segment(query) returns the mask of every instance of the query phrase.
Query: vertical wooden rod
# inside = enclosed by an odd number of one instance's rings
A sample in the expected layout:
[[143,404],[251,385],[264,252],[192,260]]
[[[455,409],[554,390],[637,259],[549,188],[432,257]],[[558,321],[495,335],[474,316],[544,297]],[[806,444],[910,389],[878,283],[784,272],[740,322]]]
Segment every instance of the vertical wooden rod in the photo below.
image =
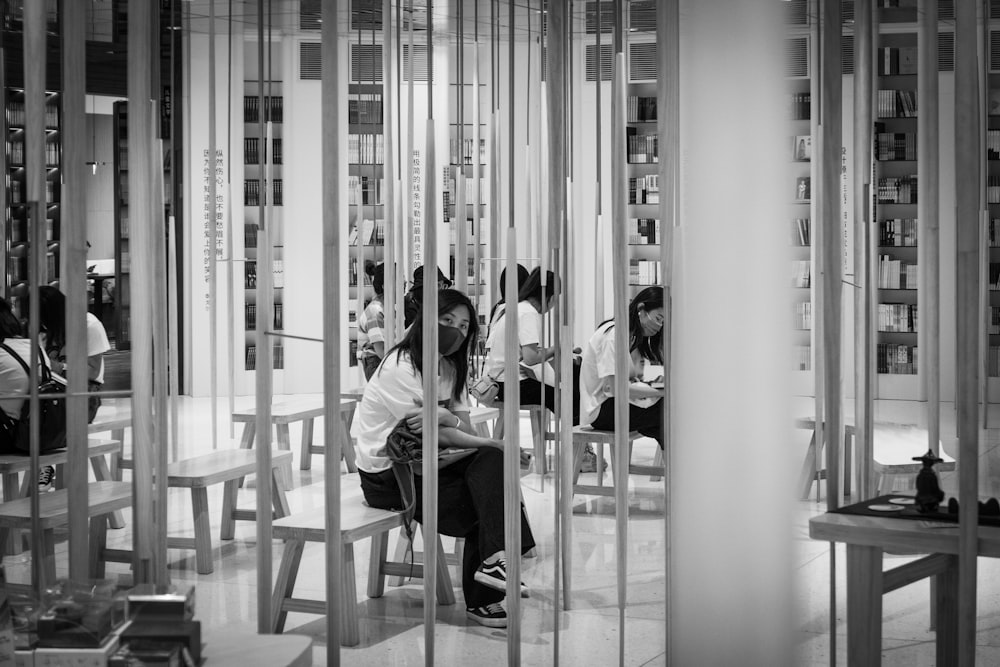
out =
[[[231,417],[235,413],[236,357],[235,300],[235,272],[237,264],[234,260],[234,226],[232,192],[233,153],[231,145],[233,132],[232,127],[233,118],[232,107],[233,98],[241,99],[243,95],[234,91],[232,65],[234,45],[233,36],[233,0],[228,0],[227,17],[227,80],[226,147],[225,157],[231,162],[226,167],[226,185],[224,194],[226,206],[226,302],[227,321],[226,330],[226,357],[229,428],[229,439],[235,438],[235,422]],[[176,458],[176,441],[172,443]],[[172,219],[167,226],[172,229],[173,224]],[[176,348],[172,340],[171,350]],[[177,368],[172,361],[171,368]],[[246,256],[246,247],[242,257]],[[240,347],[245,349],[245,342]],[[244,89],[241,83],[240,90]],[[171,394],[176,396],[176,391]]]
[[[413,230],[413,207],[414,199],[413,170],[415,119],[414,75],[415,69],[414,64],[416,57],[414,41],[414,27],[413,4],[412,0],[407,0],[408,19],[407,102],[408,112],[407,116],[406,171],[406,177],[407,207],[406,214],[408,222],[407,228]],[[405,279],[409,277],[416,264],[414,257],[414,234],[410,233],[407,237],[406,258],[409,263],[403,266]]]
[[[459,2],[456,8],[457,13],[456,48],[456,64],[457,84],[452,95],[457,107],[457,165],[455,169],[455,191],[454,195],[455,211],[454,217],[456,246],[454,254],[455,266],[453,279],[458,290],[468,294],[468,239],[466,182],[464,156],[465,130],[465,78],[464,55],[465,44],[463,3]],[[471,297],[478,302],[478,290]]]
[[396,288],[396,254],[395,249],[396,237],[403,234],[402,230],[397,231],[396,226],[402,222],[395,214],[397,196],[397,170],[395,110],[395,84],[398,74],[395,68],[394,55],[399,44],[394,42],[392,35],[393,23],[392,0],[382,0],[383,40],[383,116],[384,148],[385,152],[384,165],[383,238],[383,276],[385,289],[383,299],[385,350],[389,349],[398,340],[395,334],[397,293]]
[[67,399],[67,419],[69,518],[69,554],[70,578],[80,580],[88,577],[88,539],[89,533],[87,467],[87,399],[82,394],[87,391],[86,306],[86,283],[84,279],[86,258],[86,194],[84,189],[86,120],[85,115],[85,48],[86,6],[82,3],[62,3],[62,51],[63,85],[61,134],[62,140],[61,170],[63,178],[61,244],[65,273],[59,278],[66,294],[66,345],[68,390],[71,394]]
[[474,9],[474,35],[473,46],[474,52],[473,63],[472,120],[474,124],[473,133],[473,207],[474,233],[473,237],[474,269],[474,280],[477,309],[482,309],[482,300],[487,296],[483,293],[482,260],[482,245],[484,238],[483,230],[482,199],[483,166],[480,154],[480,146],[482,139],[482,116],[480,90],[480,62],[479,21],[479,3],[476,3]]
[[209,214],[211,218],[208,262],[209,284],[208,288],[209,314],[209,365],[211,412],[211,440],[213,451],[218,448],[218,312],[218,285],[217,287],[219,221],[216,215],[216,205],[218,192],[217,181],[217,137],[216,118],[217,114],[216,63],[215,0],[209,0],[208,58],[208,162],[209,172],[208,191],[210,202]]
[[957,350],[956,383],[957,425],[959,445],[959,509],[958,620],[958,664],[972,666],[975,662],[977,557],[978,533],[978,478],[979,436],[978,422],[979,355],[979,273],[980,239],[978,222],[981,205],[980,184],[980,156],[982,151],[980,123],[980,92],[978,87],[980,64],[977,57],[976,2],[956,3],[955,58],[955,131],[956,227],[956,342]]
[[328,665],[340,665],[340,626],[344,611],[339,604],[343,567],[343,555],[341,531],[341,481],[340,464],[343,447],[351,445],[342,439],[338,425],[341,388],[340,370],[342,361],[341,260],[343,237],[338,225],[344,205],[342,199],[346,177],[343,128],[346,83],[343,79],[340,53],[345,50],[341,43],[341,13],[347,4],[341,0],[324,0],[322,6],[322,79],[321,83],[323,167],[323,220],[322,224],[323,262],[323,353],[324,367],[335,371],[324,373],[324,438],[331,450],[324,459],[326,522],[326,577]]

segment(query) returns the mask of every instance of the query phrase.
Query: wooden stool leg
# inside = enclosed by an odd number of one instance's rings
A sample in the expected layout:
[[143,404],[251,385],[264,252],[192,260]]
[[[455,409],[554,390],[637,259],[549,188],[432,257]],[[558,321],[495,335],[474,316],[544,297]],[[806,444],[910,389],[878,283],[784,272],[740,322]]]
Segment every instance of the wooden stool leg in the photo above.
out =
[[799,481],[800,497],[804,500],[809,498],[809,494],[812,484],[816,479],[816,435],[814,430],[811,437],[799,476]]
[[[654,457],[653,466],[664,467],[663,450],[657,447]],[[661,481],[662,477],[658,475],[650,476],[650,482],[657,482]]]
[[358,470],[355,459],[355,453],[353,443],[350,434],[350,424],[351,416],[342,413],[341,418],[341,422],[343,431],[342,450],[342,457],[345,462],[347,469],[349,473],[356,473]]
[[279,423],[275,425],[277,439],[276,437],[278,450],[290,451],[290,436],[289,425],[286,423]]
[[[3,553],[6,555],[16,555],[22,553],[21,542],[21,531],[17,530],[4,529],[0,529],[0,542],[3,546]],[[5,502],[21,497],[20,492],[20,485],[18,473],[5,473],[2,477],[3,481],[2,496]]]
[[437,589],[436,591],[438,603],[442,605],[453,605],[456,601],[454,590],[452,584],[446,556],[441,540],[440,536],[437,536]]
[[94,579],[103,579],[106,573],[104,557],[107,541],[107,530],[111,515],[101,515],[90,518],[89,557],[89,576]]
[[111,455],[111,459],[110,468],[113,480],[118,481],[122,481],[125,443],[124,434],[124,429],[114,429],[111,433],[113,439],[121,443],[121,449]]
[[304,540],[294,538],[286,540],[280,564],[272,598],[272,631],[278,634],[282,633],[288,612],[283,607],[284,600],[291,598],[300,564],[304,545]]
[[234,538],[235,534],[235,511],[237,507],[238,491],[237,480],[229,480],[224,483],[223,492],[223,502],[220,535],[220,540],[230,540]]
[[[254,444],[256,427],[255,422],[246,422],[241,437],[239,448],[242,449],[252,449]],[[238,481],[238,487],[243,488],[245,477],[240,477]]]
[[341,646],[354,646],[360,643],[360,636],[358,624],[358,604],[355,581],[354,552],[352,543],[344,543],[343,548],[343,556],[341,590]]
[[586,447],[586,443],[573,439],[573,480],[574,486],[577,484],[580,473],[580,469],[585,451]]
[[493,437],[495,439],[499,439],[503,438],[504,432],[504,411],[503,407],[499,407],[499,414],[494,424]]
[[388,541],[389,530],[372,536],[368,581],[367,594],[369,598],[379,598],[384,594],[385,582],[385,575],[382,570],[387,557]]
[[[96,481],[114,481],[114,477],[104,456],[97,456],[90,459]],[[121,511],[115,511],[109,517],[109,523],[111,528],[116,529],[124,528],[125,524]]]
[[275,513],[275,518],[281,518],[291,514],[286,494],[281,472],[278,468],[272,469],[272,501]]
[[[407,534],[405,529],[401,528],[397,537],[396,546],[393,561],[401,563],[408,562],[407,556],[411,549],[415,550]],[[404,576],[391,576],[388,581],[389,586],[397,587],[404,585]],[[415,553],[412,557],[415,559]]]
[[41,571],[44,574],[45,582],[52,583],[56,582],[55,542],[53,529],[47,529],[43,531],[42,539],[43,545],[43,551]]
[[213,572],[209,506],[207,496],[207,487],[192,487],[191,491],[192,501],[192,511],[194,520],[196,561],[198,574],[208,574]]
[[529,411],[529,419],[531,426],[533,440],[534,454],[534,460],[533,464],[535,472],[541,475],[546,474],[545,449],[545,437],[542,410],[531,408]]
[[308,418],[303,420],[301,444],[300,466],[300,470],[309,470],[311,466],[312,447],[314,422],[314,418]]

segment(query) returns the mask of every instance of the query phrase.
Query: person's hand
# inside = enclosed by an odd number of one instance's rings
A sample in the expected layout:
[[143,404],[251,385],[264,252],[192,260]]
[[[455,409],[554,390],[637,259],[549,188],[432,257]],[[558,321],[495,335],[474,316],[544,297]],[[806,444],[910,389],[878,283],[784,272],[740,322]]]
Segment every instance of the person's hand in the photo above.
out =
[[536,376],[535,372],[529,367],[522,364],[519,367],[521,371],[525,374],[527,378],[533,380],[538,381],[537,374]]
[[572,351],[574,355],[581,355],[582,353],[582,348],[578,347],[574,347]]
[[[416,434],[422,433],[423,419],[423,408],[419,407],[409,412],[405,416],[407,425],[410,431]],[[446,408],[439,406],[437,410],[437,423],[452,426],[456,423],[457,417]]]

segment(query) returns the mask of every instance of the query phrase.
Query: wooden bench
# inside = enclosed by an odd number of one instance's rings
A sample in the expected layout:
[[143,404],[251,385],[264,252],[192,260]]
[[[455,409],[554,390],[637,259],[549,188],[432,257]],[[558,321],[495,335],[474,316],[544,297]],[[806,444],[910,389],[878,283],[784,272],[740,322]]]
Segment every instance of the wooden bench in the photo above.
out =
[[[253,450],[238,449],[234,450],[221,450],[168,464],[168,488],[190,488],[195,534],[194,538],[180,537],[168,537],[167,546],[171,548],[195,549],[198,574],[210,574],[213,570],[210,518],[207,494],[207,487],[224,482],[222,517],[220,540],[234,539],[236,520],[256,521],[256,510],[237,510],[238,480],[256,470],[256,456]],[[274,512],[277,517],[285,517],[290,513],[280,468],[291,464],[292,452],[281,451],[272,453],[272,483]]]
[[[313,428],[315,418],[324,416],[325,410],[322,400],[309,400],[301,402],[273,404],[271,410],[271,422],[275,427],[277,435],[277,445],[280,450],[290,450],[289,424],[302,420],[302,430],[300,470],[309,470],[311,466],[311,454],[325,454],[325,447],[313,445]],[[350,429],[357,402],[351,398],[341,398],[339,412],[344,436],[342,454],[349,472],[356,472],[355,455],[351,444]],[[256,408],[234,412],[232,418],[234,422],[245,424],[239,448],[248,449],[253,447],[256,429]]]
[[[30,479],[30,475],[25,474],[23,480],[19,479],[20,473],[29,473],[31,460],[30,456],[15,454],[0,455],[0,475],[3,485],[2,497],[5,503],[14,500],[27,497],[37,485],[37,480]],[[121,452],[121,441],[93,438],[88,438],[88,453],[96,481],[112,481],[113,477],[105,457],[109,455],[114,456]],[[62,466],[67,460],[69,452],[65,449],[59,449],[39,456],[39,466]],[[4,541],[4,553],[9,555],[21,553],[21,544],[18,531],[11,531],[9,535],[10,539]],[[124,527],[124,521],[120,512],[114,512],[110,527],[117,528]]]
[[[588,426],[576,426],[573,430],[573,460],[574,480],[573,493],[596,495],[614,496],[614,486],[603,486],[603,474],[601,462],[603,458],[603,446],[608,445],[612,466],[612,475],[615,484],[624,483],[625,476],[614,468],[614,459],[615,433],[611,431],[594,430]],[[579,472],[587,444],[596,444],[598,466],[597,477],[597,485],[586,485],[578,484]],[[645,436],[633,430],[627,434],[629,449],[628,455],[629,463],[627,473],[649,475],[657,478],[663,475],[662,456],[658,458],[659,464],[645,465],[631,463],[634,441]]]
[[[103,578],[106,553],[107,518],[114,512],[130,507],[132,502],[131,483],[115,481],[99,481],[88,483],[89,503],[88,515],[91,519],[90,538],[90,575],[94,578]],[[55,570],[54,529],[68,523],[68,489],[62,489],[39,495],[39,522],[41,527],[43,544],[42,565],[46,580],[50,582],[55,581]],[[26,497],[8,501],[0,504],[0,534],[6,541],[8,532],[20,530],[32,530],[31,499]]]
[[121,450],[111,456],[110,470],[115,479],[121,481],[121,470],[132,467],[131,459],[124,458],[125,430],[131,428],[131,415],[128,411],[102,415],[99,410],[96,420],[88,425],[88,435],[99,433],[111,433],[111,439],[119,441],[122,445]]
[[[372,539],[367,593],[369,598],[377,598],[383,595],[386,575],[423,577],[423,565],[416,563],[387,561],[387,549],[389,532],[403,524],[402,514],[395,512],[372,508],[364,504],[362,498],[356,495],[342,497],[341,508],[341,535],[343,546],[342,582],[339,588],[341,599],[341,645],[356,646],[360,641],[353,543],[368,537]],[[326,514],[325,508],[314,509],[276,520],[273,525],[273,538],[286,540],[273,593],[272,606],[273,611],[272,630],[276,633],[283,632],[288,611],[325,615],[327,611],[326,601],[294,598],[293,593],[305,542],[326,542],[325,522]],[[440,540],[438,537],[437,598],[439,604],[450,605],[455,603],[455,596]]]
[[491,421],[494,422],[494,427],[501,414],[501,410],[495,407],[482,405],[478,406],[474,406],[470,408],[470,421],[477,434],[483,437],[492,437],[488,426]]
[[[546,455],[546,441],[554,441],[556,435],[551,432],[545,432],[543,437],[544,418],[545,406],[521,406],[521,411],[527,411],[531,428],[533,441],[533,454],[532,467],[534,471],[543,475],[548,471]],[[495,425],[492,437],[499,439],[503,437],[504,431],[504,406],[502,400],[482,406],[498,411],[495,421]]]

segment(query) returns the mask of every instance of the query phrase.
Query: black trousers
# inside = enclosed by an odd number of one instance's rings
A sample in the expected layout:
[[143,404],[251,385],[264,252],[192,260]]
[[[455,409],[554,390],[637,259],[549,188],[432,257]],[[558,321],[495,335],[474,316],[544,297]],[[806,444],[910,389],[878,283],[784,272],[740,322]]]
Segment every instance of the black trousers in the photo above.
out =
[[[543,402],[542,384],[539,380],[523,379],[519,381],[520,393],[520,405],[523,407],[544,405],[552,414],[557,414],[554,389],[546,384]],[[580,365],[573,363],[572,368],[572,384],[570,388],[572,392],[572,422],[574,426],[579,424],[580,404],[579,379],[580,375]],[[504,382],[498,382],[499,390],[495,401],[502,401],[504,397]],[[561,387],[565,391],[568,387]]]
[[[629,428],[633,431],[637,431],[643,435],[655,439],[662,451],[664,439],[663,434],[664,430],[662,408],[662,398],[649,407],[643,408],[629,404]],[[596,430],[614,431],[615,425],[615,398],[613,397],[604,401],[597,416],[591,426]]]
[[[465,539],[462,570],[462,586],[467,608],[481,607],[504,600],[505,593],[478,583],[474,580],[475,573],[485,558],[504,549],[504,518],[503,453],[499,448],[486,447],[478,449],[476,453],[439,470],[438,485],[438,533]],[[360,471],[361,487],[366,500],[370,506],[382,509],[401,510],[403,506],[399,488],[391,469],[373,474]],[[522,505],[521,512],[522,554],[536,545]],[[422,523],[423,509],[420,476],[414,476],[416,495],[415,519]],[[435,538],[425,534],[425,541]]]

